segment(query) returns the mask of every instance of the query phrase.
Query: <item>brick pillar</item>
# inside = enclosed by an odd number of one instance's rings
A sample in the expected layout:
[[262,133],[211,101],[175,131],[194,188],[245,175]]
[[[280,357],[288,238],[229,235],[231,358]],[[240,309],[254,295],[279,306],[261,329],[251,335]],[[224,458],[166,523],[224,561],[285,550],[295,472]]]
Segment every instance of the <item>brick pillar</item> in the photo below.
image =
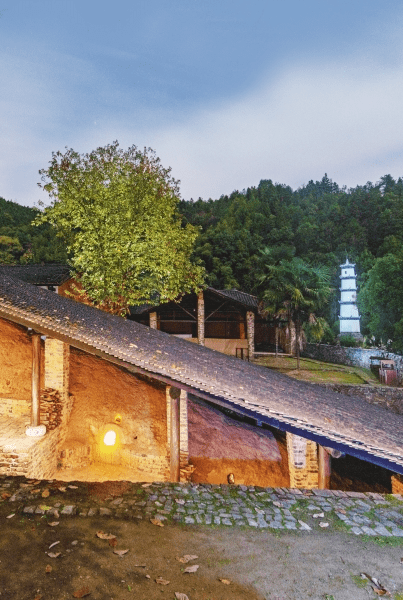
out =
[[[180,418],[180,451],[182,455],[184,454],[188,455],[188,422],[187,399],[187,392],[183,390],[180,390],[180,400],[179,404]],[[167,385],[166,390],[167,416],[167,434],[168,446],[170,441],[171,421],[171,400],[170,391],[171,387]]]
[[149,324],[150,328],[157,329],[158,327],[157,317],[157,313],[155,312],[150,312],[149,315]]
[[203,292],[199,292],[197,300],[197,324],[198,340],[198,344],[204,346],[205,344],[205,320],[204,301],[204,297]]
[[403,476],[400,474],[395,473],[391,476],[392,492],[394,494],[403,494]]
[[167,406],[168,443],[170,462],[170,481],[179,482],[180,480],[180,391],[178,388],[167,386],[166,390]]
[[246,316],[247,329],[248,351],[248,355],[249,361],[253,360],[254,356],[254,341],[255,333],[254,328],[255,314],[251,311],[247,311]]
[[181,465],[182,467],[182,463],[188,464],[188,452],[189,454],[188,445],[188,417],[187,392],[181,389],[180,396],[180,443]]
[[288,458],[290,478],[290,488],[300,488],[307,489],[318,488],[318,466],[317,444],[314,442],[288,432],[286,434]]
[[45,341],[45,386],[59,391],[63,403],[66,403],[69,399],[69,353],[70,349],[69,345],[55,339],[47,337]]

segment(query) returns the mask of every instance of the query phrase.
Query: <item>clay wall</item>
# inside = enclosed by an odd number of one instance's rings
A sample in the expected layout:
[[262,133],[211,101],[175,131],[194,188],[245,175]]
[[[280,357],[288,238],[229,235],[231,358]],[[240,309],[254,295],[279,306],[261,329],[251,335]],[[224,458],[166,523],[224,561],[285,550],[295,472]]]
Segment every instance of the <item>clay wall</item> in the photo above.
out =
[[289,475],[287,451],[284,436],[280,431],[259,428],[237,420],[226,415],[217,409],[192,396],[188,401],[189,435],[189,461],[195,469],[192,475],[192,481],[201,483],[224,484],[228,482],[228,477],[232,472],[236,484],[253,485],[272,487],[289,487]]
[[[0,399],[7,399],[4,404],[0,401],[0,414],[9,414],[14,415],[25,414],[23,406],[25,401],[30,412],[32,369],[32,351],[31,338],[25,328],[0,318]],[[44,368],[42,364],[41,375],[41,388],[44,383]],[[42,341],[42,352],[44,346]]]
[[[61,449],[60,460],[64,468],[84,467],[92,462],[126,466],[133,470],[133,475],[143,472],[152,473],[156,480],[167,480],[169,471],[167,444],[167,419],[165,387],[144,380],[102,359],[71,349],[70,360],[70,393],[75,398],[67,429],[66,439]],[[113,449],[106,448],[102,441],[107,430],[114,430],[119,441]]]

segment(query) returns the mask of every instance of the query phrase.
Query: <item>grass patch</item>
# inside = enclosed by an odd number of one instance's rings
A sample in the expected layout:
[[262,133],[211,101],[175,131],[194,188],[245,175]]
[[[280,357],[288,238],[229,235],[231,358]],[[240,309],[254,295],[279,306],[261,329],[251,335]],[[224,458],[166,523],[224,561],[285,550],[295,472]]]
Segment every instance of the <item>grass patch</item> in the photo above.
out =
[[372,536],[363,535],[361,537],[365,543],[371,541],[381,547],[403,547],[403,538],[399,537],[393,537],[395,536],[390,537]]
[[360,588],[364,588],[366,587],[368,583],[368,579],[366,578],[362,578],[362,577],[358,575],[354,575],[350,573],[351,578],[355,585]]
[[386,494],[385,497],[385,501],[386,501],[390,504],[396,507],[401,508],[403,509],[403,502],[396,498],[391,494]]
[[316,383],[364,384],[379,385],[379,382],[371,371],[357,367],[339,365],[303,358],[300,361],[300,369],[297,369],[297,363],[295,357],[288,357],[279,355],[278,357],[272,356],[259,357],[255,362],[260,365],[283,373],[295,378]]

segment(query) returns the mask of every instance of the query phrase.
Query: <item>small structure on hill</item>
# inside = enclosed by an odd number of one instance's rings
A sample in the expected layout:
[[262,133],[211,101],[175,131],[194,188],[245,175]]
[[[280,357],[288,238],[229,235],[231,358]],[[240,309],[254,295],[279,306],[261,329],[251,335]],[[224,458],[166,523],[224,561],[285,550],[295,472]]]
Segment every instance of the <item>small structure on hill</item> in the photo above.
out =
[[357,290],[355,268],[355,264],[349,262],[347,257],[345,264],[340,265],[341,271],[340,279],[341,283],[340,287],[341,297],[339,302],[340,306],[340,313],[339,317],[340,321],[340,338],[344,335],[349,335],[359,340],[363,339],[360,330],[360,318],[356,302],[357,294]]

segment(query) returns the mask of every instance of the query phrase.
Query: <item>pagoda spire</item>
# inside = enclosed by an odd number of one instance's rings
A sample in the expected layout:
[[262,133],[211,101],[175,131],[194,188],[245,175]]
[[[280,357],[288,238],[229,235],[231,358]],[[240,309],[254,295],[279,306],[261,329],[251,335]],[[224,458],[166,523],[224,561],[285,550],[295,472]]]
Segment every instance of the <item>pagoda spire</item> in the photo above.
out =
[[349,262],[347,255],[346,257],[346,262],[340,266],[341,270],[340,280],[341,282],[340,288],[341,298],[339,302],[340,306],[340,313],[339,317],[340,321],[340,336],[347,335],[351,335],[358,339],[362,339],[362,336],[360,332],[360,318],[356,302],[357,294],[357,290],[355,268],[355,264]]

